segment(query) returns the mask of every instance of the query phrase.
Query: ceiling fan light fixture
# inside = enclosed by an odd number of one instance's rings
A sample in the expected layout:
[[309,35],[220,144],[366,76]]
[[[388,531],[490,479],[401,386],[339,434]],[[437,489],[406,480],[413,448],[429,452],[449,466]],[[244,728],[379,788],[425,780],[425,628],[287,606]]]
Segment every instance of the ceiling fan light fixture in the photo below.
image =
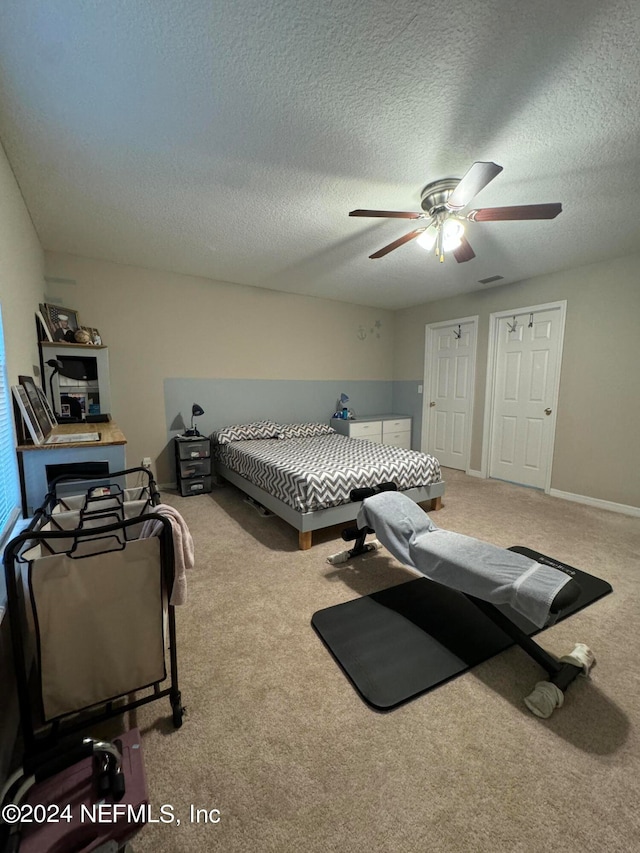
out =
[[443,251],[451,251],[460,246],[464,232],[464,228],[462,224],[458,219],[446,219],[442,226],[443,238]]
[[435,245],[438,233],[438,228],[433,224],[431,224],[417,237],[416,242],[423,248],[428,251],[432,251]]
[[[464,228],[461,222],[456,219],[445,219],[444,222],[431,223],[418,237],[416,241],[421,247],[428,251],[432,251],[436,245],[439,235],[441,236],[441,251],[451,251],[457,248],[461,243],[462,238],[464,234]],[[437,254],[442,254],[439,250]]]

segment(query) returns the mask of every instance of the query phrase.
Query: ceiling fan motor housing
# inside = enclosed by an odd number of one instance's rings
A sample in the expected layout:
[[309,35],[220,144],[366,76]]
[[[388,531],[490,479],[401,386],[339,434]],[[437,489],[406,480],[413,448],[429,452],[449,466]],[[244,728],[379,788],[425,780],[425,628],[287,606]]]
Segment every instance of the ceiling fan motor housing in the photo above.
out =
[[445,205],[449,197],[460,182],[460,179],[454,178],[448,178],[433,182],[424,187],[421,194],[421,206],[424,211],[433,216],[446,210]]

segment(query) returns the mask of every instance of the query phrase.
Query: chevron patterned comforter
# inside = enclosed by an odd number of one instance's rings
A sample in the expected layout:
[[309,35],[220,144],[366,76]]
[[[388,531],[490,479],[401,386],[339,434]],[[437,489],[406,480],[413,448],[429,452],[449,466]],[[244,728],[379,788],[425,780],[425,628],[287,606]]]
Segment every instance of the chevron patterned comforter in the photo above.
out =
[[392,480],[402,490],[441,481],[440,465],[436,458],[419,452],[335,434],[305,438],[248,440],[214,446],[217,460],[251,482],[300,512],[309,512],[349,502],[350,490],[373,485]]

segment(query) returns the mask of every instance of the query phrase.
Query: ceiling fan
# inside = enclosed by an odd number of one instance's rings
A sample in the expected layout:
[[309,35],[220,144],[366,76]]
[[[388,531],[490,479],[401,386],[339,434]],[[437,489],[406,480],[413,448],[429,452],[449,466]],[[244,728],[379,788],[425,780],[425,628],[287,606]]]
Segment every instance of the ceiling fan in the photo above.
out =
[[475,162],[461,179],[447,178],[428,184],[421,193],[422,212],[367,210],[358,209],[350,212],[348,216],[393,218],[423,220],[425,224],[406,234],[369,256],[372,259],[378,259],[414,239],[428,250],[435,249],[436,255],[442,263],[446,251],[452,251],[457,263],[467,262],[476,256],[465,235],[463,222],[467,221],[478,222],[521,220],[554,219],[562,210],[562,205],[558,203],[539,204],[472,209],[465,214],[461,212],[481,190],[501,172],[503,167],[491,162]]

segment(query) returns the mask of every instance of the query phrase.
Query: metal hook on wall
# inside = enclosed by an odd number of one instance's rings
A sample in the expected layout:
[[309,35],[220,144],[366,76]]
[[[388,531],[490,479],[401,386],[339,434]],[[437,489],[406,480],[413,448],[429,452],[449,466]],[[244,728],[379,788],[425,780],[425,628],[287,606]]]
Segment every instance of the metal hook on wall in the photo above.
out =
[[517,321],[515,314],[513,317],[513,324],[509,324],[507,321],[508,330],[510,334],[511,333],[515,332],[518,324]]
[[457,331],[454,328],[454,336],[456,339],[460,339],[461,337],[461,326],[459,323]]
[[532,328],[533,326],[533,312],[531,312],[529,317],[528,328]]

